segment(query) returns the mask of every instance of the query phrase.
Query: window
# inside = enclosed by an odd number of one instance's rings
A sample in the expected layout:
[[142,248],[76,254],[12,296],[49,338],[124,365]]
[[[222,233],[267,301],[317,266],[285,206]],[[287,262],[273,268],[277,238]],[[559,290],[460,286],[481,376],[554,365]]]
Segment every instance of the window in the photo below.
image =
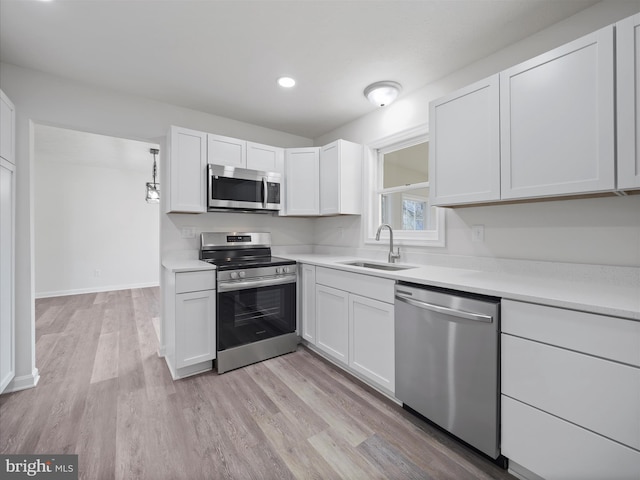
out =
[[379,224],[388,224],[393,228],[394,238],[399,244],[433,246],[444,246],[444,211],[429,204],[428,139],[425,128],[421,128],[421,132],[413,130],[369,145],[370,151],[368,166],[370,198],[368,216],[368,225],[365,242],[373,242]]

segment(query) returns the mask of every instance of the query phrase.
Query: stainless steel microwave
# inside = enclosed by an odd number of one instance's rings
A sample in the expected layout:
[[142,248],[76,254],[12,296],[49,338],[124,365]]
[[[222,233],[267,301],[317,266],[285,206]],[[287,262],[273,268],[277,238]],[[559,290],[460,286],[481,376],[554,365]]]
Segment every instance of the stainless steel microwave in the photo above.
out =
[[208,184],[207,182],[208,211],[233,211],[256,212],[272,212],[281,210],[281,174],[273,172],[265,172],[233,167],[208,164]]

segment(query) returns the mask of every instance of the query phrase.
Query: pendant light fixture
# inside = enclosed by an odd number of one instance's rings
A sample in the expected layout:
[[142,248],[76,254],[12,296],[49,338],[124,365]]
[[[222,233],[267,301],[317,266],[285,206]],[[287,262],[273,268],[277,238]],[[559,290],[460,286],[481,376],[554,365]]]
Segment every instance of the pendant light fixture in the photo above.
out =
[[377,106],[384,106],[388,105],[394,101],[401,91],[402,87],[398,82],[390,81],[381,81],[372,84],[365,88],[364,95],[370,102]]
[[159,187],[159,183],[156,182],[157,170],[156,156],[159,152],[159,149],[151,148],[149,153],[152,153],[154,158],[152,175],[153,181],[146,183],[146,201],[149,203],[159,203],[160,197]]

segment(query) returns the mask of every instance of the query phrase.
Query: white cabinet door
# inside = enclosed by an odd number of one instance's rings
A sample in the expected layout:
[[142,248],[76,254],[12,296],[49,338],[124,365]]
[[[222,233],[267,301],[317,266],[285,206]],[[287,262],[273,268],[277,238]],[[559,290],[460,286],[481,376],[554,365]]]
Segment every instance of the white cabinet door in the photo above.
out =
[[3,158],[13,164],[15,164],[15,107],[8,97],[0,89],[0,157]]
[[15,299],[14,276],[15,268],[14,258],[15,246],[15,166],[4,159],[0,159],[0,393],[4,391],[15,375]]
[[320,193],[320,215],[355,214],[361,214],[362,180],[362,166],[363,146],[343,140],[338,140],[325,146],[320,149],[319,171]]
[[622,364],[509,335],[501,334],[501,390],[503,394],[618,442],[640,450],[640,368]]
[[609,26],[500,73],[501,173],[501,199],[527,198],[611,191],[615,189],[614,114],[614,62],[613,27]]
[[340,167],[340,148],[338,142],[333,143],[325,146],[320,149],[319,177],[320,187],[320,214],[325,215],[338,214],[340,209],[340,186],[341,182]]
[[636,480],[640,471],[640,452],[625,446],[558,418],[503,395],[501,402],[502,417],[501,428],[501,450],[503,455],[541,477],[548,479],[569,479],[592,480],[615,479]]
[[499,75],[495,75],[430,103],[429,175],[431,204],[441,206],[500,200],[500,148],[499,115]]
[[286,149],[285,156],[286,215],[319,215],[319,147],[309,147],[307,148],[296,148]]
[[301,329],[303,338],[312,344],[316,344],[316,283],[315,279],[316,267],[313,265],[302,264],[300,268],[301,279],[300,282],[300,295]]
[[395,358],[394,325],[394,305],[355,295],[349,295],[349,338],[350,342],[349,355],[349,366],[372,381],[391,392],[395,391]]
[[640,13],[616,23],[617,40],[616,44],[617,58],[617,108],[618,172],[617,185],[619,189],[635,189],[640,188]]
[[172,126],[170,132],[170,154],[169,161],[170,189],[168,197],[167,212],[195,213],[201,213],[206,211],[206,176],[207,154],[207,134],[205,133],[184,128]]
[[234,138],[218,135],[208,134],[208,164],[224,165],[242,168],[246,168],[246,141]]
[[246,168],[267,172],[276,172],[284,175],[284,150],[285,149],[251,142],[246,142]]
[[176,367],[181,368],[214,359],[216,355],[216,290],[206,290],[195,292],[176,294],[176,327],[175,331],[176,343]]
[[348,349],[349,345],[348,338],[349,331],[348,318],[349,312],[348,301],[349,293],[321,285],[316,285],[316,346],[321,350],[343,364],[348,365]]

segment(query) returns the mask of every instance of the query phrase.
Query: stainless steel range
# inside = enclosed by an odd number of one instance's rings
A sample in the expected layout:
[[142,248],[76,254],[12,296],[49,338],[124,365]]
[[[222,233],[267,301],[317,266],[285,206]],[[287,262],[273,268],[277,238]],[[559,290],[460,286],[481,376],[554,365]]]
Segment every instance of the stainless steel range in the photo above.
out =
[[296,350],[298,339],[296,332],[296,285],[297,277],[295,261],[271,256],[271,233],[227,233],[211,232],[201,234],[200,259],[217,266],[217,354],[216,363],[218,374],[224,372]]

